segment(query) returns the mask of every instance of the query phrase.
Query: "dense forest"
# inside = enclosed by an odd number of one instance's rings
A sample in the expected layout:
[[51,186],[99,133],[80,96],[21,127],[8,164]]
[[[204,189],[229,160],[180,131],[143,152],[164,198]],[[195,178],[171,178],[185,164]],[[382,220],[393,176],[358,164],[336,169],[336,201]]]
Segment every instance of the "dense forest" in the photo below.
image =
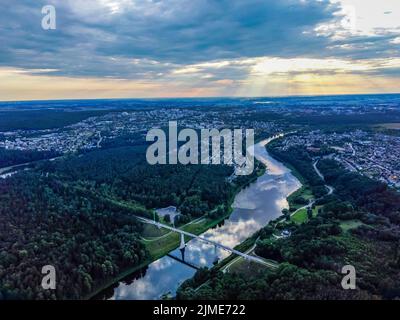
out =
[[61,110],[51,110],[45,109],[43,110],[24,110],[22,113],[20,110],[0,111],[0,132],[15,130],[41,130],[59,128],[70,125],[94,116],[100,116],[108,113],[111,111],[103,110],[73,110],[69,111]]
[[[35,164],[30,170],[22,172],[0,182],[0,299],[71,299],[84,298],[123,272],[149,260],[149,255],[141,241],[142,226],[133,216],[153,217],[152,209],[174,205],[182,212],[176,223],[184,223],[206,214],[213,218],[226,214],[231,198],[240,187],[249,183],[256,176],[257,171],[251,176],[238,178],[236,184],[226,181],[233,171],[233,167],[209,165],[190,166],[172,165],[149,166],[145,159],[144,146],[99,150],[88,153]],[[46,265],[54,265],[57,272],[57,291],[41,290],[41,268]]]
[[397,110],[390,110],[390,109],[383,112],[374,112],[347,114],[331,114],[327,115],[319,114],[293,114],[291,118],[287,120],[288,122],[303,125],[308,125],[313,127],[324,128],[330,128],[334,127],[336,130],[341,128],[349,130],[349,127],[362,127],[364,128],[369,125],[390,122],[396,122],[400,121],[400,112]]
[[268,151],[277,159],[294,167],[296,171],[300,173],[303,180],[310,188],[313,194],[316,198],[320,198],[326,194],[326,189],[322,180],[315,171],[312,165],[312,159],[310,155],[304,147],[298,146],[292,146],[287,151],[283,151],[279,148],[281,144],[282,140],[275,140],[268,145]]
[[[287,227],[291,229],[293,235],[286,239],[274,239],[271,235],[274,227],[267,226],[256,235],[258,239],[255,253],[260,256],[277,261],[280,265],[277,271],[263,269],[257,272],[237,273],[222,273],[216,269],[199,271],[195,277],[185,282],[178,291],[178,299],[356,299],[391,299],[400,298],[400,194],[381,183],[355,173],[349,173],[340,164],[333,160],[323,159],[319,164],[319,168],[326,178],[327,182],[335,188],[335,194],[322,199],[323,207],[317,216],[300,225],[288,222]],[[285,157],[289,163],[303,174],[300,168],[305,168],[305,176],[308,181],[313,181],[311,171],[307,170],[311,164],[311,158],[304,149]],[[357,289],[346,291],[341,288],[341,268],[347,264],[354,265],[357,273]]]
[[49,159],[55,157],[59,155],[58,153],[50,151],[34,151],[12,150],[6,150],[0,147],[0,168],[7,167],[15,165],[23,164],[31,162],[45,159]]
[[[216,272],[212,270],[202,270],[197,272],[194,278],[184,283],[179,289],[177,295],[177,299],[182,300],[196,300],[200,299],[209,300],[297,300],[324,299],[366,299],[371,297],[363,292],[351,292],[343,290],[336,285],[342,280],[337,273],[322,270],[320,271],[311,271],[297,267],[288,263],[282,263],[276,272],[267,270],[251,274],[228,273]],[[200,280],[207,281],[206,284]]]
[[[52,177],[48,177],[32,172],[28,172],[10,179],[0,181],[0,284],[1,299],[53,299],[60,298],[75,299],[83,297],[105,281],[111,278],[127,267],[137,265],[146,258],[146,253],[138,237],[141,227],[133,216],[135,210],[125,210],[100,201],[95,201],[78,190]],[[53,265],[57,272],[57,287],[56,291],[42,290],[40,285],[42,277],[41,268],[46,265]]]
[[347,172],[340,164],[333,160],[325,159],[319,163],[319,167],[324,174],[326,181],[334,187],[336,191],[335,193],[342,202],[349,203],[352,207],[357,209],[355,214],[367,223],[376,223],[397,229],[400,227],[400,197],[399,193],[389,187],[385,184],[371,179],[356,173]]
[[[64,159],[41,165],[38,170],[46,174],[55,174],[62,177],[71,183],[78,184],[104,197],[113,199],[127,204],[138,203],[149,209],[160,208],[172,205],[178,207],[182,215],[178,218],[179,222],[184,223],[209,212],[221,205],[227,206],[237,188],[234,184],[228,182],[227,178],[234,172],[232,167],[221,165],[157,165],[151,166],[147,164],[145,157],[145,146],[122,147],[91,152],[78,157],[73,156],[68,159]],[[236,185],[242,186],[248,183],[257,174],[256,170],[253,175],[237,178]]]

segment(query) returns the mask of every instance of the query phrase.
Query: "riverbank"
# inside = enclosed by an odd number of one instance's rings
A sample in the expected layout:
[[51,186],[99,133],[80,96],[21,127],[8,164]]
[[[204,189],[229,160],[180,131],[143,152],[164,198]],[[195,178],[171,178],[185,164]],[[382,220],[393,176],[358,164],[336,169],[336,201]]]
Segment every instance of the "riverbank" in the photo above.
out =
[[[257,272],[257,268],[261,267],[247,262],[242,257],[238,257],[233,255],[230,255],[217,264],[210,269],[212,270],[226,272],[232,269],[239,269],[247,273]],[[310,192],[306,179],[291,165],[275,157],[272,152],[269,154],[271,158],[279,162],[291,172],[297,179],[300,183],[298,189],[286,195],[286,199],[290,207],[294,207],[293,199],[298,196]],[[261,227],[260,229],[235,247],[235,249],[242,252],[246,252],[246,254],[254,254],[254,250],[256,247],[257,242],[259,238]],[[277,224],[284,221],[285,217],[281,214],[277,219],[269,221],[268,225],[273,225],[275,228]],[[278,268],[279,265],[276,261],[270,260],[270,264],[269,268],[273,270]],[[267,143],[264,147],[267,152],[270,151]]]
[[[267,151],[273,159],[277,160],[290,170],[293,175],[300,181],[301,185],[299,189],[289,194],[286,198],[288,202],[290,208],[295,208],[296,211],[293,214],[301,209],[300,206],[297,208],[298,205],[294,203],[294,199],[299,196],[304,196],[311,199],[313,196],[306,180],[291,164],[281,159],[272,153],[270,149],[266,143],[265,147]],[[247,252],[250,254],[255,248],[259,233],[261,229],[234,248],[237,250],[243,252]],[[231,255],[219,262],[213,269],[222,271],[229,265],[238,263],[244,259],[242,258]],[[283,215],[268,223],[271,224],[276,225],[284,221],[285,217]]]
[[16,173],[24,169],[28,168],[33,165],[36,164],[47,161],[53,161],[60,158],[65,157],[63,156],[57,156],[57,157],[42,159],[29,162],[25,163],[17,164],[11,166],[5,167],[0,168],[0,175],[12,173]]
[[[142,239],[142,243],[145,245],[146,249],[149,253],[149,258],[138,265],[128,269],[122,272],[94,290],[83,299],[89,300],[94,298],[128,276],[146,267],[152,263],[162,258],[179,247],[180,243],[180,235],[176,233],[170,233],[161,236],[155,239]],[[254,182],[261,176],[265,174],[266,170],[266,166],[259,166],[255,176],[244,185],[237,187],[228,203],[227,209],[224,215],[214,219],[211,219],[206,215],[180,227],[183,230],[198,235],[200,235],[217,226],[230,217],[233,211],[233,204],[237,194]],[[191,240],[186,237],[186,241]]]
[[[257,174],[244,180],[237,179],[238,188],[231,198],[229,209],[224,216],[216,219],[203,218],[180,229],[192,230],[206,238],[232,248],[237,247],[241,252],[249,250],[247,238],[250,238],[270,222],[282,216],[282,205],[286,206],[286,198],[301,187],[300,181],[291,173],[289,169],[269,155],[264,145],[283,135],[277,135],[256,144],[254,150],[258,165]],[[179,237],[151,230],[147,233],[150,237],[143,238],[153,255],[153,262],[134,279],[130,278],[126,281],[120,281],[107,290],[101,298],[110,298],[118,300],[146,300],[159,299],[165,295],[174,296],[178,288],[184,281],[193,277],[198,267],[212,268],[216,261],[222,261],[230,256],[227,252],[217,247],[206,245],[201,241],[194,239],[190,239],[183,254],[179,249],[171,250],[169,248],[178,248],[180,243]],[[190,265],[179,262],[181,255]],[[160,239],[152,239],[154,235],[160,235]],[[256,239],[251,239],[253,247]],[[170,259],[169,255],[179,258]],[[271,267],[276,268],[275,264],[271,263]],[[234,260],[238,257],[232,256]]]
[[273,158],[281,163],[290,170],[293,175],[300,181],[301,187],[297,190],[289,195],[287,199],[289,205],[289,209],[292,213],[303,207],[303,205],[295,203],[295,198],[302,197],[307,200],[311,200],[314,196],[312,192],[309,184],[306,178],[290,163],[282,159],[276,154],[274,153],[272,147],[266,144],[266,149]]

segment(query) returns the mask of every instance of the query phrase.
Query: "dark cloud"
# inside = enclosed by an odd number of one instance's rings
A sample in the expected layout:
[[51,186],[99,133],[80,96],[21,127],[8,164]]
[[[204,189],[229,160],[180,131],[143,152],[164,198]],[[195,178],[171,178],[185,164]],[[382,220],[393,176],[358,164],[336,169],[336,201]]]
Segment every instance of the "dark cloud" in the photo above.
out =
[[355,59],[391,58],[400,56],[399,45],[393,42],[399,36],[399,32],[387,31],[383,30],[371,36],[359,35],[350,35],[345,39],[331,41],[331,45],[329,53],[337,57]]
[[[150,79],[160,77],[180,66],[222,59],[239,59],[264,56],[293,57],[354,56],[358,58],[384,56],[394,45],[390,44],[393,36],[389,34],[373,37],[355,37],[348,40],[332,40],[331,35],[317,35],[314,30],[316,26],[337,20],[339,7],[326,0],[177,0],[123,0],[119,1],[93,0],[78,1],[66,0],[19,0],[11,3],[0,12],[0,66],[17,67],[29,69],[57,69],[56,75]],[[48,4],[54,4],[57,10],[57,30],[45,31],[41,28],[41,7]],[[213,73],[213,80],[228,77],[241,78],[244,66],[232,66],[224,70],[218,70]],[[350,45],[350,49],[342,49],[346,45]],[[120,8],[112,4],[120,3]]]

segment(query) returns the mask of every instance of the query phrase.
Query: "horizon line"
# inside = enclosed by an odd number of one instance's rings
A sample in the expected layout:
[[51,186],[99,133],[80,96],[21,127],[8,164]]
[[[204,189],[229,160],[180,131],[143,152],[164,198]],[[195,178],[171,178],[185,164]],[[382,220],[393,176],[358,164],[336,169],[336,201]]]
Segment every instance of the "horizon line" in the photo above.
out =
[[385,93],[384,92],[380,93],[354,93],[332,94],[326,94],[304,95],[285,95],[263,96],[209,96],[187,97],[182,96],[170,97],[140,97],[118,98],[68,98],[46,99],[19,100],[0,100],[1,104],[7,103],[38,102],[66,101],[98,101],[105,100],[109,101],[114,100],[164,100],[187,99],[199,99],[197,100],[206,99],[253,99],[268,98],[272,99],[281,98],[304,98],[321,97],[360,96],[368,96],[391,95],[400,95],[400,92]]

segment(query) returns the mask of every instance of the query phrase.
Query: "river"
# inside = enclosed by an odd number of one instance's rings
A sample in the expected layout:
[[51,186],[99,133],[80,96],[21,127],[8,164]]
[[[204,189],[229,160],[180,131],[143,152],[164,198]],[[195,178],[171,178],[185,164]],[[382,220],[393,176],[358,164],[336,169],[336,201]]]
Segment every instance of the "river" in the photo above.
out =
[[0,168],[0,178],[5,179],[17,173],[21,170],[25,168],[26,169],[33,164],[34,164],[46,161],[53,161],[57,159],[61,158],[64,156],[60,156],[49,159],[45,159],[37,160],[25,163],[13,165],[12,166]]
[[[222,224],[205,232],[202,236],[232,248],[239,244],[267,224],[281,215],[282,209],[288,207],[286,197],[301,187],[301,183],[293,175],[288,168],[270,156],[264,146],[274,138],[270,138],[259,143],[254,146],[255,157],[267,167],[266,172],[248,187],[237,194],[233,204],[233,211],[230,217]],[[116,284],[113,288],[107,289],[97,298],[119,300],[147,300],[160,299],[165,293],[174,296],[180,284],[194,275],[197,270],[168,256],[164,256],[144,269],[130,276]],[[229,253],[199,240],[193,239],[187,243],[184,257],[185,261],[196,266],[212,266],[215,260],[227,257]],[[182,258],[180,250],[176,249],[169,254],[179,259]]]

